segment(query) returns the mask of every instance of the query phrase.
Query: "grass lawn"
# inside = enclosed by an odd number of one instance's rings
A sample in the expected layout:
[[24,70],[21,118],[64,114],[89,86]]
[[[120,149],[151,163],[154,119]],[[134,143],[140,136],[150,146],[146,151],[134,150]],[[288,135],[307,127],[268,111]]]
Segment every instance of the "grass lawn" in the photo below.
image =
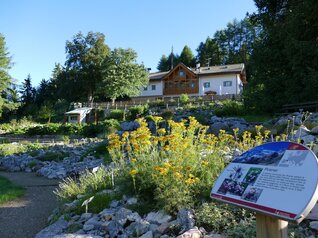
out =
[[23,196],[25,191],[23,187],[12,184],[9,180],[5,178],[0,176],[0,204],[2,204],[17,198]]

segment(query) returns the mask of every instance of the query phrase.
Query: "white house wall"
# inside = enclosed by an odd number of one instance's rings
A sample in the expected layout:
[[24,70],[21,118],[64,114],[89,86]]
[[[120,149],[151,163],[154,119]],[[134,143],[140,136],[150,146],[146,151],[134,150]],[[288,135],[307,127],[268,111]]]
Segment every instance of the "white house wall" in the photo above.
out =
[[[163,94],[163,83],[162,81],[158,81],[152,82],[150,81],[147,87],[147,90],[144,90],[144,88],[141,89],[141,93],[140,96],[162,96]],[[153,85],[155,88],[155,90],[153,90]]]
[[[232,94],[239,94],[239,86],[241,81],[239,75],[233,74],[229,74],[227,75],[199,75],[199,95],[201,96],[205,95],[205,92],[210,91],[215,91],[217,95]],[[224,87],[224,82],[227,81],[231,81],[233,85]],[[204,88],[204,83],[207,83],[210,82],[210,87],[208,88]]]

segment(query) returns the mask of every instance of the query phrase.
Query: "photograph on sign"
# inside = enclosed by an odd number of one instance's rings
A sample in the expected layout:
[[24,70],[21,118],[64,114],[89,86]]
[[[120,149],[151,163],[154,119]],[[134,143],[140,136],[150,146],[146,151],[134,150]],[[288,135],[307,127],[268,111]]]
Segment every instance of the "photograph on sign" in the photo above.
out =
[[215,182],[211,192],[211,198],[258,211],[263,213],[272,215],[287,220],[291,220],[299,222],[308,214],[317,201],[318,192],[317,188],[318,180],[318,163],[315,154],[303,145],[291,142],[273,142],[258,146],[244,153],[233,160],[224,170]]

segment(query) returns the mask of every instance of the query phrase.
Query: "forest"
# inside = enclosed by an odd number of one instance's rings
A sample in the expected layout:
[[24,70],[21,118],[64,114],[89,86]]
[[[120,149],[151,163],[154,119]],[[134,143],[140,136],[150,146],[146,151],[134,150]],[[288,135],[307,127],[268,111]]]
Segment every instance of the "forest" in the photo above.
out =
[[[257,113],[261,112],[271,114],[280,111],[283,104],[305,102],[318,100],[318,2],[314,0],[254,0],[258,11],[246,15],[244,19],[230,21],[225,28],[217,31],[199,43],[195,55],[186,44],[179,55],[173,52],[161,55],[156,68],[160,71],[167,71],[180,62],[190,67],[194,67],[198,62],[202,66],[241,63],[246,65],[248,84],[244,86],[243,103],[246,111]],[[2,121],[8,121],[25,117],[29,117],[35,120],[44,120],[53,115],[62,114],[68,109],[71,102],[89,102],[126,100],[133,96],[138,96],[139,88],[148,84],[148,72],[146,66],[137,63],[137,53],[132,49],[115,48],[111,50],[105,42],[105,34],[98,32],[89,32],[86,36],[79,32],[70,40],[65,41],[66,59],[64,64],[56,64],[49,79],[43,79],[37,87],[33,87],[31,74],[25,76],[22,85],[16,85],[9,73],[10,68],[14,67],[11,56],[6,47],[5,36],[0,33],[0,112]]]

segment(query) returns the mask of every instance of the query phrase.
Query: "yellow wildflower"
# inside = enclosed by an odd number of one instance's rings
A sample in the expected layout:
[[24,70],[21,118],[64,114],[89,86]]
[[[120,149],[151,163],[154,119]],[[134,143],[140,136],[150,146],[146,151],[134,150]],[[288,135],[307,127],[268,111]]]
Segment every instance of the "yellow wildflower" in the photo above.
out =
[[137,174],[139,172],[135,169],[133,169],[128,173],[132,176],[133,176]]

